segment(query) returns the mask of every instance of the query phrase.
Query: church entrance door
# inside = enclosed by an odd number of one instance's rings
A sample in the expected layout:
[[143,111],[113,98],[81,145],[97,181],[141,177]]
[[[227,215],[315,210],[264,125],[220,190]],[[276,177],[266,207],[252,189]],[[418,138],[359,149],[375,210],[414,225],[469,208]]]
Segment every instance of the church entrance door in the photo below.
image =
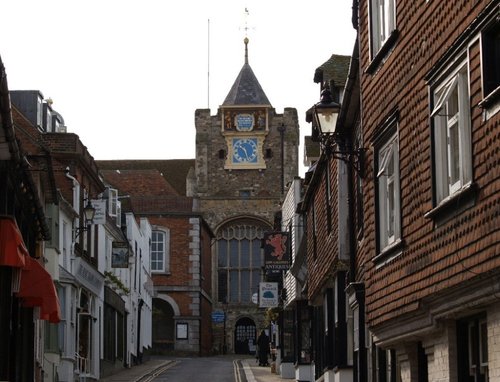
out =
[[249,318],[242,318],[237,321],[235,328],[235,345],[234,343],[235,354],[249,354],[255,351],[256,335],[256,326],[253,320]]

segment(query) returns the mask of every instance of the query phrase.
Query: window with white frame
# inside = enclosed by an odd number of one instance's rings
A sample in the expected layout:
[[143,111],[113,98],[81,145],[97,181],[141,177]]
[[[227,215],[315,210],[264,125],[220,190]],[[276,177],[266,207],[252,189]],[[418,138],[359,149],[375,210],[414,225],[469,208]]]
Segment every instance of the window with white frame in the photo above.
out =
[[384,249],[400,240],[401,236],[400,211],[400,192],[399,169],[399,146],[396,132],[380,147],[377,154],[378,158],[377,184],[378,196],[378,217],[379,239],[379,250],[381,253]]
[[437,204],[456,193],[472,182],[472,169],[470,113],[468,70],[467,62],[463,61],[448,77],[444,78],[432,92],[434,105],[431,115],[433,123],[434,184],[435,188],[435,196]]
[[169,272],[169,230],[152,230],[151,251],[151,272]]
[[118,190],[116,189],[111,188],[107,188],[106,193],[107,193],[108,201],[108,212],[110,216],[115,217],[117,216],[118,196]]
[[370,30],[371,38],[372,58],[376,55],[389,38],[391,34],[396,28],[396,5],[395,0],[370,0]]

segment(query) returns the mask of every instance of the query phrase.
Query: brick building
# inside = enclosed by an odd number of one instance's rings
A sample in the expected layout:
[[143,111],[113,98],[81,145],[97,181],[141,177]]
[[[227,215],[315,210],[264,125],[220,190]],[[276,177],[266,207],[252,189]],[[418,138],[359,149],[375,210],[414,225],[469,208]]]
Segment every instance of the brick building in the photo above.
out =
[[193,161],[154,161],[125,160],[121,161],[98,161],[106,183],[119,190],[119,198],[122,202],[122,211],[132,211],[136,217],[147,218],[152,228],[151,255],[151,271],[154,290],[152,333],[152,352],[171,352],[207,355],[212,349],[211,315],[212,311],[211,292],[211,266],[210,249],[212,234],[202,217],[195,209],[195,199],[186,196],[186,181]]
[[[312,138],[321,149],[317,162],[312,165],[307,173],[304,182],[305,191],[299,210],[304,217],[306,237],[305,248],[305,255],[297,256],[292,265],[292,271],[301,265],[294,263],[304,256],[307,270],[307,282],[302,281],[307,298],[307,308],[298,297],[296,318],[300,341],[297,345],[296,368],[296,375],[308,375],[306,365],[311,365],[310,380],[321,378],[332,380],[348,380],[352,378],[352,346],[348,339],[349,325],[352,325],[352,316],[344,313],[347,309],[345,289],[350,266],[351,251],[349,239],[351,235],[351,218],[349,206],[351,199],[347,191],[348,185],[355,170],[346,156],[343,161],[337,153],[341,147],[352,147],[351,135],[338,131],[338,137],[342,136],[342,143],[327,142],[321,139],[314,105],[306,114],[306,120],[312,123]],[[314,80],[319,84],[322,102],[330,97],[335,102],[344,106],[348,75],[352,57],[333,54],[329,60],[316,69]],[[318,147],[310,146],[310,150]]]
[[[353,2],[359,16],[359,52],[362,131],[362,142],[366,149],[365,174],[362,185],[363,203],[363,230],[357,241],[357,257],[361,259],[356,280],[365,294],[366,321],[369,331],[362,352],[367,358],[358,360],[367,377],[356,380],[434,381],[439,380],[474,381],[497,380],[500,368],[498,327],[500,323],[500,304],[498,300],[500,265],[500,229],[498,198],[500,183],[498,167],[500,108],[499,1],[493,0],[449,2],[443,1],[406,2],[395,0],[375,1],[362,0]],[[361,327],[354,327],[355,334]]]

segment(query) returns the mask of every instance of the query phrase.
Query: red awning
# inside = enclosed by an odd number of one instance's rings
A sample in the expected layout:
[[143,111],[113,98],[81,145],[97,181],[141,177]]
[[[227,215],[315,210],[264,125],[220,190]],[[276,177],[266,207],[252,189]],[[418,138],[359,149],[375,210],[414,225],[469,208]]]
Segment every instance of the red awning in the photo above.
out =
[[26,266],[22,270],[21,275],[20,288],[17,296],[22,299],[22,305],[27,307],[40,306],[40,318],[55,323],[60,322],[60,309],[58,297],[56,291],[51,275],[34,259],[30,257],[26,257]]
[[26,262],[24,257],[30,257],[26,248],[21,234],[14,218],[5,216],[1,216],[0,219],[0,266],[6,266],[19,268],[23,268]]

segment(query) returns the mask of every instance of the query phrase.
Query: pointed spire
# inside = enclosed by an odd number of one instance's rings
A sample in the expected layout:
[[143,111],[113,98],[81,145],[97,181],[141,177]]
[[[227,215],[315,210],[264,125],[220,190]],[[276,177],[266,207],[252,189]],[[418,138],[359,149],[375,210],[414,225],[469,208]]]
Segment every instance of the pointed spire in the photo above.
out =
[[[244,64],[239,74],[229,92],[223,104],[224,106],[245,105],[266,105],[271,106],[269,101],[251,68],[249,64],[248,53],[248,47],[249,39],[247,34],[244,39],[245,49],[245,59]],[[249,28],[248,25],[247,20],[245,20],[245,35],[247,33]],[[245,8],[245,16],[248,17],[249,13],[247,8]]]

